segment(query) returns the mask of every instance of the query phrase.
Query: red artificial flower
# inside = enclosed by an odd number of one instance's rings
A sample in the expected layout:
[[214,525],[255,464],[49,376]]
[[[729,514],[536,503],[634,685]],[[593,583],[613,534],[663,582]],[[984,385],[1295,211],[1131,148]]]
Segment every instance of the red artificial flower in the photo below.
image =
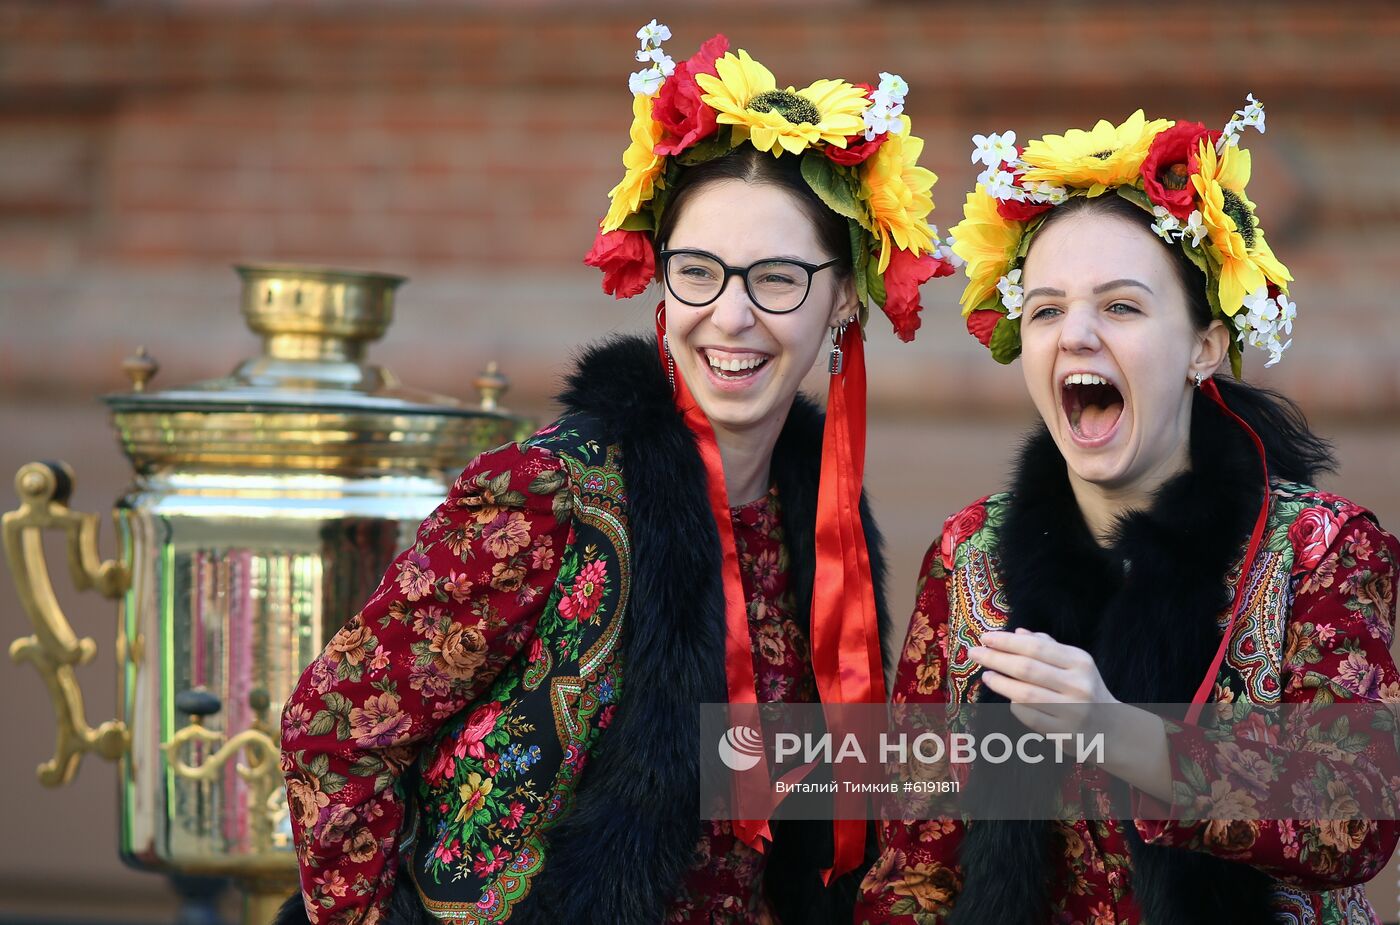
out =
[[972,312],[966,319],[967,330],[984,346],[989,346],[996,326],[1003,317],[1003,313],[990,309],[981,309]]
[[1219,136],[1219,132],[1208,131],[1203,124],[1195,122],[1178,122],[1161,132],[1153,139],[1141,168],[1144,189],[1150,201],[1165,208],[1178,219],[1186,222],[1194,208],[1194,193],[1188,177],[1199,170],[1199,142],[1206,137],[1213,143]]
[[912,341],[921,323],[919,315],[921,307],[918,286],[932,278],[950,275],[955,271],[952,264],[931,254],[915,257],[911,252],[896,248],[892,253],[883,277],[886,293],[883,311],[889,318],[899,339],[906,342]]
[[697,142],[714,134],[717,129],[716,112],[700,99],[703,92],[694,78],[697,73],[716,75],[715,60],[728,51],[728,41],[724,35],[718,34],[703,44],[692,57],[676,66],[671,76],[664,81],[653,102],[652,119],[662,127],[661,139],[652,150],[658,155],[677,155]]
[[[873,155],[888,137],[888,133],[879,133],[873,140],[865,141],[863,133],[847,137],[847,145],[844,149],[828,144],[823,146],[822,150],[828,159],[843,166],[852,166],[863,162]],[[875,89],[864,83],[855,83],[854,86],[864,89],[870,98]]]
[[618,229],[604,234],[600,232],[596,237],[592,248],[584,260],[585,264],[599,269],[604,273],[603,290],[619,299],[632,297],[644,291],[655,276],[655,260],[649,232]]
[[887,133],[881,133],[872,140],[868,141],[863,141],[863,135],[850,136],[855,139],[861,139],[859,143],[848,142],[847,148],[839,148],[829,144],[824,146],[823,150],[828,159],[843,166],[851,166],[862,163],[875,153],[887,138]]
[[1002,218],[1015,221],[1027,221],[1049,210],[1053,207],[1050,203],[1035,203],[1027,201],[997,200],[997,211]]

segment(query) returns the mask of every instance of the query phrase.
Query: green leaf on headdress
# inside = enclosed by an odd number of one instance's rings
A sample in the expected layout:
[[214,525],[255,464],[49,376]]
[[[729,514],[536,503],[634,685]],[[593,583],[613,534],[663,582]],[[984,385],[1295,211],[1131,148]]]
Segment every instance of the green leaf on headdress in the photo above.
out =
[[1190,261],[1194,264],[1209,278],[1210,271],[1204,247],[1194,247],[1188,242],[1184,240],[1181,243],[1182,250]]
[[867,286],[871,301],[878,306],[883,306],[886,300],[887,295],[882,275],[878,269],[879,263],[874,254],[871,254],[866,267]]
[[835,212],[850,219],[862,220],[861,208],[857,195],[858,189],[849,174],[818,151],[809,149],[803,156],[801,163],[801,172],[807,183],[822,201]]
[[1044,223],[1046,215],[1042,214],[1031,219],[1027,222],[1017,247],[1005,271],[1008,273],[1012,270],[1022,266],[1034,237]]
[[731,131],[726,127],[720,127],[716,134],[704,140],[699,141],[672,159],[683,166],[695,166],[725,155],[735,146]]
[[655,221],[654,214],[648,202],[640,211],[633,213],[625,218],[620,226],[620,230],[650,232],[654,231]]
[[1228,349],[1232,376],[1237,379],[1242,379],[1242,350],[1239,342],[1232,331]]
[[1143,190],[1131,185],[1123,185],[1116,188],[1116,192],[1118,196],[1136,205],[1149,213],[1153,213],[1153,203]]
[[1004,365],[1012,363],[1019,355],[1021,351],[1021,340],[1019,319],[1014,320],[1003,317],[998,322],[993,332],[989,345],[992,357],[998,362]]
[[860,224],[853,219],[848,219],[848,226],[852,260],[852,273],[857,294],[863,310],[868,305],[870,294],[867,278],[868,269],[871,259],[869,251],[869,237]]

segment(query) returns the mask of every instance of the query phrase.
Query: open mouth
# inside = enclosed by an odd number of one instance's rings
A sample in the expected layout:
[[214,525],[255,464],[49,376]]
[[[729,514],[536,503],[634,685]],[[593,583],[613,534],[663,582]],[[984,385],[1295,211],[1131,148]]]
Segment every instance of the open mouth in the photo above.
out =
[[733,353],[702,350],[702,354],[713,376],[722,381],[738,382],[755,376],[772,358],[766,354],[752,353]]
[[1062,406],[1071,430],[1076,437],[1088,443],[1102,442],[1111,434],[1120,420],[1124,410],[1124,402],[1120,390],[1106,378],[1092,373],[1073,373],[1064,379],[1061,390]]

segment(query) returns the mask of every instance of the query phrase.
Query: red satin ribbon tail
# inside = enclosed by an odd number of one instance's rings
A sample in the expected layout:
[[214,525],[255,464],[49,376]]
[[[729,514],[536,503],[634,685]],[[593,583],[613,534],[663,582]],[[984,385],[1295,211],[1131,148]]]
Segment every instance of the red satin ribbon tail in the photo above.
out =
[[[883,667],[868,550],[860,516],[860,501],[863,478],[866,422],[866,371],[862,331],[854,325],[846,330],[841,345],[845,358],[843,370],[831,378],[824,434],[816,529],[816,562],[811,623],[813,667],[829,730],[838,739],[844,734],[845,723],[838,706],[847,703],[882,703],[886,700]],[[866,826],[862,819],[841,819],[865,799],[837,794],[837,803],[848,812],[837,811],[833,827],[833,866],[822,873],[826,881],[860,866],[864,858]]]

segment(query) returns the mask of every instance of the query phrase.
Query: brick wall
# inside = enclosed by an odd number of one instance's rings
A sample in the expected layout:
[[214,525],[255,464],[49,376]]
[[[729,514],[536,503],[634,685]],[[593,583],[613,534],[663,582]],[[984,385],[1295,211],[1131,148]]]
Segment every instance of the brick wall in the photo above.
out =
[[[636,26],[656,14],[673,27],[678,56],[720,30],[795,86],[826,75],[872,80],[881,69],[899,72],[912,84],[908,110],[928,142],[924,162],[939,174],[937,222],[951,226],[976,171],[968,161],[969,134],[1014,127],[1023,138],[1135,109],[1220,124],[1251,90],[1269,105],[1269,134],[1250,138],[1257,173],[1251,188],[1277,251],[1293,270],[1302,317],[1287,361],[1255,379],[1292,393],[1339,442],[1344,474],[1333,483],[1400,525],[1400,332],[1385,277],[1400,241],[1400,173],[1392,169],[1400,128],[1393,92],[1400,83],[1400,11],[1388,3],[1246,5],[1038,3],[960,5],[840,0],[769,5],[503,2],[294,3],[208,2],[0,4],[0,433],[0,478],[30,458],[62,454],[79,463],[78,505],[101,510],[119,493],[127,475],[93,396],[122,387],[120,359],[143,342],[163,364],[157,387],[223,374],[256,347],[237,317],[234,261],[304,261],[406,273],[398,321],[374,354],[416,387],[463,395],[486,360],[499,358],[516,385],[508,401],[541,417],[571,346],[608,329],[644,327],[650,305],[613,302],[599,292],[597,274],[579,265],[618,173],[630,115],[626,83]],[[907,610],[917,557],[949,510],[999,486],[1009,452],[1029,415],[1018,373],[991,364],[957,319],[957,282],[926,287],[926,324],[914,346],[898,345],[876,321],[870,485],[894,552],[896,610]],[[29,774],[48,749],[47,711],[37,705],[0,764],[29,841],[0,840],[0,895],[25,878],[54,910],[73,908],[72,869],[101,891],[155,902],[156,879],[121,871],[112,852],[111,769],[89,766],[77,791],[39,792]],[[32,706],[43,693],[33,676],[0,666],[0,694]],[[22,633],[8,578],[0,575],[0,630]],[[105,643],[110,610],[75,601],[75,614]],[[111,676],[92,679],[91,699],[105,704]]]

